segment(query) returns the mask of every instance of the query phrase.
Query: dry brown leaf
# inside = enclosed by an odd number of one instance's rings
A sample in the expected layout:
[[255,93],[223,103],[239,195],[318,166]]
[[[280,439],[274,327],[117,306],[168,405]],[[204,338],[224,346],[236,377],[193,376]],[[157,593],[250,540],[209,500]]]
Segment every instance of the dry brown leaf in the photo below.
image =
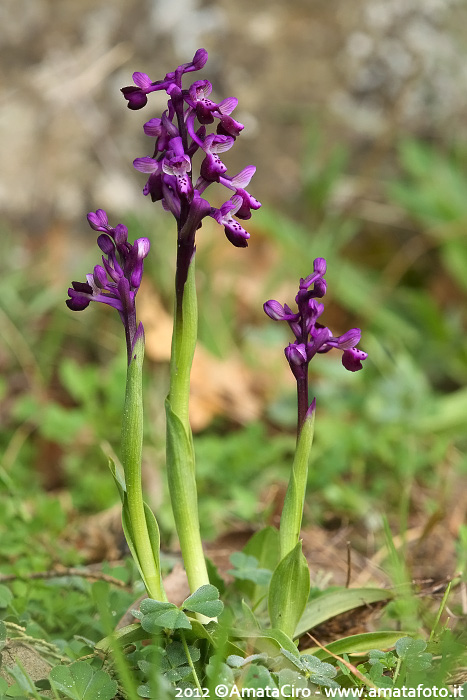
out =
[[144,326],[145,332],[145,350],[147,357],[155,362],[167,362],[170,360],[173,323],[173,318],[164,308],[159,297],[153,288],[147,283],[143,281],[138,298],[138,314],[140,319]]
[[198,431],[206,428],[216,415],[224,415],[237,422],[244,423],[251,421],[259,417],[261,410],[261,401],[257,393],[254,374],[235,356],[225,359],[220,359],[210,353],[198,343],[194,358],[191,380],[190,420],[194,431]]

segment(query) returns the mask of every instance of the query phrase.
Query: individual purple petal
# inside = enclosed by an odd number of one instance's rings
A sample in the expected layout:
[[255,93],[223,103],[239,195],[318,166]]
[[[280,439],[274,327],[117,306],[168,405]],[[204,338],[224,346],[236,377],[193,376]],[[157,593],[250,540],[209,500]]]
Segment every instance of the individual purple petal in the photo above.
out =
[[141,283],[143,272],[143,261],[141,260],[135,264],[131,273],[130,280],[129,280],[131,287],[138,289]]
[[314,284],[314,288],[312,292],[313,296],[317,298],[321,298],[325,296],[327,288],[327,281],[321,278],[317,280],[316,280]]
[[316,258],[313,263],[314,271],[320,274],[320,275],[324,275],[326,273],[327,265],[326,260],[323,258]]
[[124,277],[121,277],[117,284],[118,295],[120,300],[123,311],[128,314],[133,313],[134,309],[134,295],[130,288],[130,283],[128,279]]
[[236,175],[232,177],[230,181],[232,185],[236,188],[245,188],[250,182],[252,178],[256,171],[256,167],[252,165],[247,166],[241,171]]
[[143,157],[137,158],[133,161],[133,167],[141,172],[148,173],[154,173],[159,171],[161,167],[160,163],[152,158],[148,157]]
[[150,241],[146,236],[141,238],[137,239],[133,245],[136,246],[138,253],[138,258],[143,259],[147,256],[150,250]]
[[94,268],[93,276],[95,285],[103,290],[107,286],[108,280],[106,272],[104,268],[97,264]]
[[102,259],[103,265],[106,271],[109,276],[116,284],[122,275],[123,274],[121,270],[118,273],[114,268],[104,256],[102,256]]
[[208,52],[203,48],[201,48],[196,51],[192,61],[192,66],[190,70],[195,71],[199,70],[204,67],[208,59]]
[[88,294],[92,294],[92,287],[87,283],[88,282],[84,283],[74,281],[73,280],[72,285],[74,291],[80,292]]
[[113,234],[115,242],[118,246],[122,246],[123,244],[127,242],[128,235],[128,231],[127,227],[122,224],[118,224],[113,230]]
[[307,349],[308,359],[311,360],[316,353],[324,353],[329,351],[333,346],[327,345],[327,341],[332,337],[331,331],[326,327],[319,327],[312,330],[310,334],[311,342],[307,344]]
[[170,117],[166,109],[162,115],[162,125],[165,130],[170,138],[174,138],[179,137],[179,132],[177,127],[173,124],[171,120],[172,116]]
[[160,201],[163,197],[163,189],[162,176],[160,172],[156,172],[151,174],[148,179],[143,189],[143,193],[145,196],[149,194],[153,202]]
[[209,134],[204,141],[203,149],[207,152],[214,153],[219,153],[224,152],[228,150],[232,147],[234,143],[234,139],[232,137],[219,134]]
[[152,82],[147,74],[140,72],[133,72],[132,77],[135,85],[143,89],[151,87]]
[[348,331],[335,339],[337,343],[337,348],[344,350],[349,349],[353,349],[359,342],[361,338],[361,330],[357,328],[353,328]]
[[307,353],[305,344],[301,343],[291,343],[286,347],[284,351],[288,361],[292,365],[301,366],[307,363]]
[[143,129],[145,134],[149,136],[155,137],[159,137],[163,132],[162,121],[160,118],[153,118],[144,124]]
[[171,212],[176,219],[179,220],[181,211],[181,203],[177,188],[177,180],[175,176],[164,174],[162,180],[162,186],[163,198],[161,203],[166,210]]
[[285,348],[284,352],[290,367],[296,379],[301,380],[306,377],[308,368],[308,363],[306,349],[305,345],[302,343],[291,343]]
[[368,358],[368,354],[356,348],[351,348],[344,350],[342,357],[342,363],[345,368],[350,371],[354,372],[362,369],[362,362]]
[[233,110],[237,107],[238,103],[238,99],[234,97],[226,98],[219,103],[218,104],[218,111],[223,115],[230,115]]
[[115,249],[115,245],[114,242],[110,236],[106,234],[101,234],[97,240],[97,244],[104,254],[108,255],[113,253]]
[[283,307],[278,301],[274,300],[268,300],[263,306],[264,311],[271,319],[276,320],[297,321],[299,318],[299,313],[293,314],[289,308],[290,307]]
[[89,212],[87,215],[87,219],[90,226],[93,230],[100,231],[105,231],[109,228],[108,222],[108,218],[106,213],[103,209],[99,209],[95,212]]
[[284,320],[285,311],[282,305],[278,301],[274,300],[267,300],[263,305],[263,310],[271,319],[276,320]]

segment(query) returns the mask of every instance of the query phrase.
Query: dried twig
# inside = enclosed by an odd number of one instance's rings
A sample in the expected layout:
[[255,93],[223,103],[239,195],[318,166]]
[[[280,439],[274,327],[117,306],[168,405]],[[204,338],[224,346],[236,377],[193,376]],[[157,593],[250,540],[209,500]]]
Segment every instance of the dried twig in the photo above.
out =
[[70,568],[62,568],[59,570],[55,570],[17,574],[0,575],[0,583],[3,583],[16,580],[34,580],[58,578],[73,576],[93,580],[101,580],[122,588],[128,588],[127,584],[120,580],[112,576],[99,571],[93,571],[68,567]]
[[352,664],[341,657],[335,654],[322,644],[307,631],[307,636],[319,647],[342,664],[354,675],[363,683],[368,687],[373,689],[378,690],[377,686],[368,678],[363,674]]

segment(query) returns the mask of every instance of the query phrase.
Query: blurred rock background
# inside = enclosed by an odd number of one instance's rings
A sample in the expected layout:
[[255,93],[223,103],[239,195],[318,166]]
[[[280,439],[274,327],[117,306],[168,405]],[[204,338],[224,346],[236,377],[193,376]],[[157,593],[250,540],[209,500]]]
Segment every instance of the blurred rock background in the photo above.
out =
[[365,189],[365,178],[373,179],[380,166],[389,167],[394,143],[401,134],[413,134],[440,141],[465,137],[467,96],[466,28],[467,5],[459,0],[301,0],[276,1],[142,0],[2,0],[0,6],[1,112],[2,173],[0,187],[0,206],[3,219],[35,236],[57,225],[82,229],[84,213],[99,206],[116,213],[149,205],[140,197],[141,177],[132,170],[131,161],[149,148],[140,126],[160,107],[154,95],[144,113],[128,111],[119,90],[131,82],[133,70],[145,71],[156,80],[177,64],[189,60],[198,46],[206,47],[211,59],[203,74],[212,81],[217,99],[233,94],[240,99],[236,115],[247,126],[227,162],[232,171],[250,161],[259,167],[251,190],[260,199],[292,208],[299,184],[307,126],[311,123],[322,129],[326,143],[337,141],[350,147],[352,170],[357,176],[336,194],[337,202]]

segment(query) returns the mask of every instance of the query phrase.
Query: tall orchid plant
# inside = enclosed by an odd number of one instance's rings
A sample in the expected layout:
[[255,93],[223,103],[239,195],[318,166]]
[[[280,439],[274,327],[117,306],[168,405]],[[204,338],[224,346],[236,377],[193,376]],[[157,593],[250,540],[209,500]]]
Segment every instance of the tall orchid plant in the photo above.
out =
[[[197,301],[195,283],[196,233],[208,215],[223,226],[227,238],[235,247],[247,247],[250,235],[241,224],[261,205],[246,189],[256,169],[251,164],[232,177],[219,156],[232,147],[244,127],[231,116],[238,102],[234,96],[215,103],[210,97],[213,85],[207,80],[196,80],[187,89],[182,86],[183,77],[204,67],[209,56],[204,49],[198,49],[191,62],[180,65],[161,80],[153,81],[144,73],[133,73],[134,85],[121,89],[129,108],[135,111],[145,107],[151,92],[165,91],[168,97],[167,108],[160,117],[152,118],[144,124],[144,133],[155,141],[152,155],[134,159],[134,167],[149,176],[142,192],[176,218],[177,232],[174,321],[170,370],[170,388],[166,403],[167,429],[166,463],[171,502],[192,597],[201,588],[210,586],[200,535],[193,441],[189,418],[190,373],[197,337]],[[104,210],[88,213],[89,226],[100,233],[97,242],[102,254],[102,265],[97,265],[84,283],[73,282],[67,303],[71,310],[81,311],[92,301],[99,301],[117,309],[124,326],[128,357],[127,382],[122,427],[122,475],[113,463],[111,467],[122,499],[124,531],[150,598],[160,602],[166,601],[160,570],[158,526],[155,517],[143,500],[141,484],[142,424],[142,367],[144,352],[144,329],[136,320],[136,299],[150,242],[146,237],[129,244],[127,228],[121,224],[112,229]],[[360,329],[352,329],[337,338],[319,321],[325,307],[319,301],[326,293],[326,260],[317,257],[312,274],[300,280],[296,312],[274,300],[265,302],[264,309],[269,318],[288,322],[295,339],[284,351],[297,383],[298,413],[297,446],[280,524],[280,560],[269,585],[269,610],[272,625],[291,637],[306,603],[310,584],[307,564],[301,549],[300,533],[313,429],[316,399],[309,401],[308,366],[315,355],[337,348],[343,351],[343,366],[350,371],[360,370],[367,355],[356,347],[360,339]],[[214,182],[228,189],[228,199],[218,209],[210,204],[205,193]],[[199,171],[195,174],[193,156],[201,152]]]

